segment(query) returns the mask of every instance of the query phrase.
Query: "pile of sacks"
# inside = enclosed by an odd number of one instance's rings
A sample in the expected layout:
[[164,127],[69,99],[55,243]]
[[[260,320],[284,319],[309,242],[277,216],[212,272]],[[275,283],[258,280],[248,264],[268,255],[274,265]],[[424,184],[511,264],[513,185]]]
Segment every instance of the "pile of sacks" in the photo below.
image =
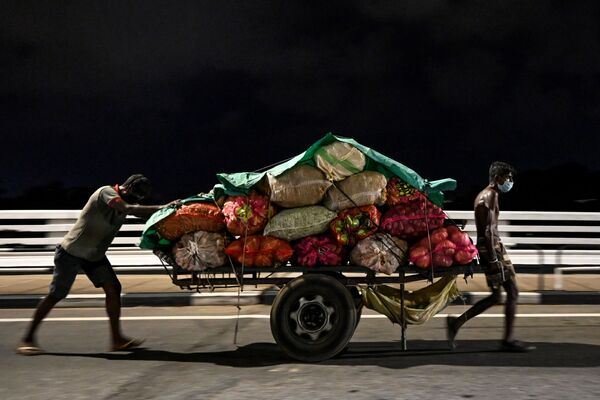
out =
[[186,204],[171,215],[157,223],[155,227],[160,236],[175,243],[172,249],[174,259],[181,268],[196,271],[224,265],[228,256],[236,263],[251,267],[281,266],[289,263],[305,267],[352,264],[369,268],[375,271],[390,274],[409,261],[420,267],[445,266],[470,263],[475,256],[475,251],[468,236],[452,225],[444,229],[445,213],[421,193],[396,176],[388,180],[382,173],[365,169],[368,161],[363,153],[349,143],[335,142],[320,148],[314,153],[313,164],[299,164],[277,176],[267,174],[246,196],[228,196],[221,205],[204,203]]

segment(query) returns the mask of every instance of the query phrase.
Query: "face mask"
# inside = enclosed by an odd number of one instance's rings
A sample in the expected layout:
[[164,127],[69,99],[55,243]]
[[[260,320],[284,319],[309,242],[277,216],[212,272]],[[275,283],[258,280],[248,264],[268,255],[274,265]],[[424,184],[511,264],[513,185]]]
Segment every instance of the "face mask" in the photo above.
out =
[[510,191],[513,186],[513,182],[508,180],[506,180],[503,184],[499,185],[498,184],[498,188],[501,192],[505,193],[509,191]]

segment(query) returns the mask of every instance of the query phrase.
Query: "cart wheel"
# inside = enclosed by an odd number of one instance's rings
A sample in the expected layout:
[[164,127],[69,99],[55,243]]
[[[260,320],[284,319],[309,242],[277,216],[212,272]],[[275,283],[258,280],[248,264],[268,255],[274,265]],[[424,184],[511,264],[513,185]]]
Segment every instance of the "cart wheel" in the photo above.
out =
[[331,358],[343,350],[353,335],[356,324],[357,310],[353,299],[348,289],[333,277],[321,274],[307,274],[293,280],[279,292],[272,306],[270,317],[271,329],[274,339],[287,355],[300,361],[317,362]]

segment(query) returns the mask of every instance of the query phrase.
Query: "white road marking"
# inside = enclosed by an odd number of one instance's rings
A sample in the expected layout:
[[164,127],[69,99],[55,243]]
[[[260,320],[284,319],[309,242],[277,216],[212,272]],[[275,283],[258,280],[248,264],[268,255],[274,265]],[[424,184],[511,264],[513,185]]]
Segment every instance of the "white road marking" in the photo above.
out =
[[[180,316],[129,316],[121,317],[121,321],[142,321],[165,320],[233,320],[239,318],[235,315],[224,315],[204,316],[192,315],[188,316],[182,315]],[[600,313],[557,313],[553,314],[547,313],[527,313],[523,314],[517,314],[517,318],[600,318]],[[109,317],[53,317],[43,320],[46,322],[72,322],[95,321],[107,321]],[[264,314],[247,314],[238,316],[241,319],[269,319],[271,316]],[[0,322],[29,322],[32,318],[1,318]],[[388,317],[377,314],[370,314],[368,315],[362,315],[360,319],[384,319]],[[504,314],[482,314],[476,318],[504,318]],[[438,314],[433,318],[445,318],[449,315],[457,316],[461,314]]]

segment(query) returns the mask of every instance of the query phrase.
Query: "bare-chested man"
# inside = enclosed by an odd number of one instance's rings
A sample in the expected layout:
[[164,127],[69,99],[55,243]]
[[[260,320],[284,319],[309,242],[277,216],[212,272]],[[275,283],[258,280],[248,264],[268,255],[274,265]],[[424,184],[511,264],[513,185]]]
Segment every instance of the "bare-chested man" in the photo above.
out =
[[475,200],[474,207],[477,232],[477,246],[480,257],[480,263],[485,274],[487,283],[492,291],[491,295],[479,301],[458,318],[449,316],[447,320],[447,333],[450,346],[453,350],[455,346],[454,339],[458,331],[463,324],[501,301],[501,286],[505,289],[507,295],[505,305],[505,328],[504,337],[500,348],[504,351],[525,352],[535,349],[535,347],[514,339],[513,333],[518,293],[514,268],[498,235],[499,193],[506,193],[512,188],[514,168],[508,164],[496,161],[491,164],[489,172],[489,185],[478,194]]

